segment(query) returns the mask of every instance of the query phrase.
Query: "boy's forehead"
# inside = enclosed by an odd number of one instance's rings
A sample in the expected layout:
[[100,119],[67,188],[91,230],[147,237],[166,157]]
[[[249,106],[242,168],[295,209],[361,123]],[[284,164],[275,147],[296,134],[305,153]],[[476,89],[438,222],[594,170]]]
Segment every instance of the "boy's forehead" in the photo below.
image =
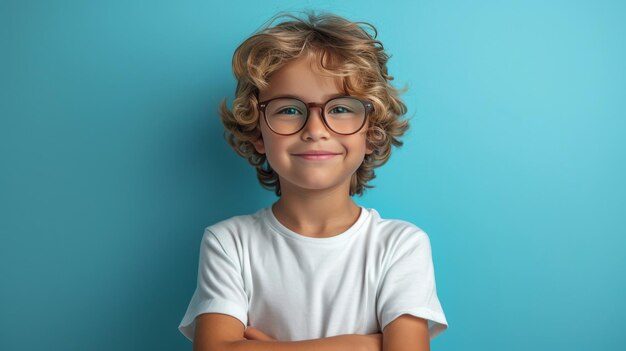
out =
[[259,96],[261,100],[266,100],[274,97],[286,95],[291,95],[300,97],[306,100],[323,101],[331,98],[339,94],[344,94],[342,78],[320,70],[312,57],[307,56],[290,62],[285,65],[271,75],[268,80],[269,85],[265,88],[259,91]]

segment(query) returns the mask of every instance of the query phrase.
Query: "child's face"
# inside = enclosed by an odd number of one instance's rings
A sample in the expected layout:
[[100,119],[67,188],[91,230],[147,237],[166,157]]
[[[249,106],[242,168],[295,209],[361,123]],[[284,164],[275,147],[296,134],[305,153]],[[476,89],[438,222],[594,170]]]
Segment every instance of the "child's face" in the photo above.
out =
[[[259,120],[262,138],[253,143],[257,152],[265,154],[270,165],[279,177],[282,193],[291,190],[320,190],[344,187],[348,190],[351,177],[361,164],[366,154],[371,154],[372,150],[366,147],[367,122],[357,133],[350,135],[337,134],[327,129],[322,120],[320,108],[314,107],[310,109],[308,121],[302,130],[292,135],[280,135],[273,132],[268,126],[261,113]],[[275,97],[288,95],[297,97],[306,103],[314,102],[322,104],[334,96],[345,95],[340,78],[324,76],[313,70],[311,59],[305,56],[286,65],[271,76],[268,87],[259,91],[259,101],[265,101]],[[325,159],[309,159],[296,155],[314,150],[322,150],[338,154]]]

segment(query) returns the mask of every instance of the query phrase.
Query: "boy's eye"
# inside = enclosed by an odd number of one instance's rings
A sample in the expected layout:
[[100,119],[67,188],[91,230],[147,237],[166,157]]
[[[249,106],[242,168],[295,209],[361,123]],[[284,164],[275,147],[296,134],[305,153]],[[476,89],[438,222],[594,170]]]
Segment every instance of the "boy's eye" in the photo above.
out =
[[332,114],[337,113],[349,113],[353,111],[348,108],[343,106],[338,106],[333,108],[328,112]]
[[293,107],[284,107],[286,108],[282,108],[277,111],[278,114],[286,114],[290,115],[297,114],[302,114],[297,108]]

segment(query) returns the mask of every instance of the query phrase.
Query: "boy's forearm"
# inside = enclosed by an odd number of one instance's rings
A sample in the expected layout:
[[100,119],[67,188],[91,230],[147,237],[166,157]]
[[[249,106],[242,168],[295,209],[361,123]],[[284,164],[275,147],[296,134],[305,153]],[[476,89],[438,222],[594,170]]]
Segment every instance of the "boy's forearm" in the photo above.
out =
[[362,344],[359,343],[358,334],[350,335],[348,334],[316,339],[296,341],[269,341],[247,340],[241,340],[229,343],[224,349],[224,351],[356,351],[363,350]]

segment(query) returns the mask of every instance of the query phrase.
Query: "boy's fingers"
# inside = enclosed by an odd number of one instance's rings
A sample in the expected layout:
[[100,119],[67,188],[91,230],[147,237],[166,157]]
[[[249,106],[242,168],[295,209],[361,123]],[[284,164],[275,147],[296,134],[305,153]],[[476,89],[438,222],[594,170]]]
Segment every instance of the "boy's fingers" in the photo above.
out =
[[251,326],[249,326],[245,329],[244,334],[245,339],[264,341],[276,341],[272,337],[268,336],[258,329]]

